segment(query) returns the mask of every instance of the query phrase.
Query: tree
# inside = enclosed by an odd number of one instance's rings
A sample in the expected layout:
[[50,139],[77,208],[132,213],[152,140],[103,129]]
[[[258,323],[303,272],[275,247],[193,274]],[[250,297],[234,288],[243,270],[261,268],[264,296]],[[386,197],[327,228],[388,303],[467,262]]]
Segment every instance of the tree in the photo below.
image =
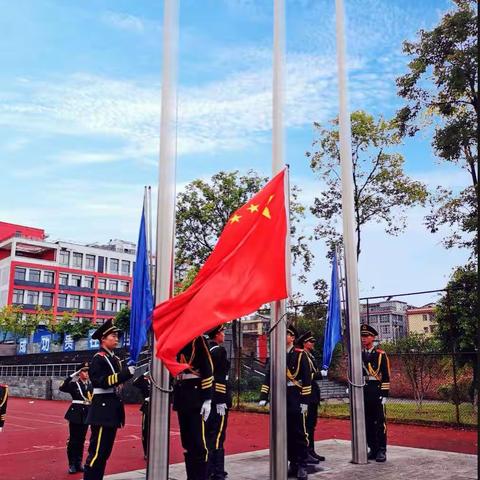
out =
[[[386,223],[385,229],[388,234],[397,235],[405,229],[406,225],[405,211],[407,207],[425,203],[427,196],[426,188],[422,183],[411,179],[403,172],[404,159],[402,155],[388,150],[401,142],[392,122],[380,118],[376,121],[373,116],[363,111],[354,111],[351,116],[353,177],[354,187],[354,206],[356,221],[356,249],[358,258],[361,251],[361,228],[369,222]],[[311,168],[325,184],[325,188],[315,200],[311,212],[321,220],[314,230],[317,239],[326,239],[331,246],[340,243],[340,236],[337,225],[341,220],[341,182],[339,172],[340,160],[338,118],[331,122],[331,128],[324,128],[319,123],[314,124],[319,136],[313,145],[317,149],[313,153],[307,152]]]
[[21,319],[22,315],[22,307],[14,305],[6,305],[0,309],[0,330],[2,337],[0,343],[4,343],[9,333],[14,334],[16,333],[17,327]]
[[386,352],[399,354],[404,370],[412,388],[415,401],[417,405],[417,411],[421,411],[425,396],[429,389],[433,379],[442,374],[442,365],[434,354],[439,351],[439,342],[433,337],[429,337],[422,334],[412,333],[406,337],[398,339],[395,343],[381,343]]
[[445,351],[454,353],[455,360],[459,367],[469,363],[473,370],[473,379],[470,390],[470,395],[475,404],[478,405],[478,365],[477,361],[478,343],[478,281],[477,264],[470,263],[456,269],[446,287],[446,292],[436,305],[435,316],[437,324],[436,335]]
[[[249,171],[246,175],[240,175],[238,171],[230,172],[222,171],[212,176],[210,181],[198,179],[191,182],[177,196],[176,229],[176,238],[177,244],[175,264],[177,282],[183,282],[188,272],[196,272],[204,263],[212,251],[221,232],[233,212],[247,202],[249,198],[258,192],[269,179],[261,177],[253,171]],[[304,236],[298,233],[297,225],[304,214],[304,208],[297,200],[299,189],[293,185],[291,192],[290,230],[292,241],[291,249],[294,263],[301,259],[306,272],[310,269],[312,257]]]
[[86,337],[90,328],[92,328],[92,323],[88,320],[81,320],[77,319],[77,312],[78,311],[74,310],[70,312],[66,311],[62,313],[61,317],[53,326],[51,330],[55,333],[59,333],[62,342],[66,334],[72,335],[72,338],[76,340],[83,337]]
[[460,192],[453,192],[442,187],[437,187],[436,194],[431,196],[431,212],[426,218],[426,224],[431,232],[436,232],[441,225],[449,226],[451,233],[444,238],[444,243],[447,248],[455,246],[466,247],[475,251],[478,239],[478,212],[480,197],[478,183],[478,117],[480,110],[478,91],[478,32],[476,0],[453,0],[456,7],[453,11],[446,13],[438,25],[430,31],[420,30],[416,42],[404,41],[403,52],[410,57],[409,72],[397,79],[398,94],[407,100],[407,104],[397,112],[396,123],[401,135],[414,136],[420,129],[429,128],[433,122],[435,129],[432,146],[441,160],[457,165],[469,173],[469,186]]

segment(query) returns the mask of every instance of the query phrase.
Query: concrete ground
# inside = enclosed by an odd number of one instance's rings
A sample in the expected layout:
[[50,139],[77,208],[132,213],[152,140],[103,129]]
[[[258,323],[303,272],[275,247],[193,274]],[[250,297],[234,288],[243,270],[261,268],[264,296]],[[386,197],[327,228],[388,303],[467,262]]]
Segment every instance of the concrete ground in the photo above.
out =
[[[473,455],[415,448],[392,446],[388,447],[386,464],[371,462],[367,465],[356,465],[349,463],[351,456],[350,442],[343,440],[323,440],[316,443],[316,451],[328,459],[320,464],[322,471],[309,475],[310,480],[370,480],[375,477],[384,480],[412,480],[416,479],[439,480],[470,480],[477,479],[477,457]],[[268,450],[261,450],[252,452],[231,455],[226,458],[226,469],[229,473],[228,478],[232,480],[251,480],[268,479],[269,469],[269,461]],[[108,480],[145,480],[145,470],[139,470],[104,477]],[[185,480],[186,476],[183,463],[170,466],[170,480]]]

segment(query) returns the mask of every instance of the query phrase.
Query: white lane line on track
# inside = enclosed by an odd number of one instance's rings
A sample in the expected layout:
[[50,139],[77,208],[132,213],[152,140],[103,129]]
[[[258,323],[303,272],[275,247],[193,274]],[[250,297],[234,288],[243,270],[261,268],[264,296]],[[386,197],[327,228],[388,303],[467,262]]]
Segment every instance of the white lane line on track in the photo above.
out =
[[[63,425],[66,423],[64,422],[52,422],[52,421],[37,419],[32,415],[27,419],[29,420],[44,423],[46,423],[58,425]],[[13,418],[25,420],[25,417],[17,416],[9,414],[8,417],[9,418]]]

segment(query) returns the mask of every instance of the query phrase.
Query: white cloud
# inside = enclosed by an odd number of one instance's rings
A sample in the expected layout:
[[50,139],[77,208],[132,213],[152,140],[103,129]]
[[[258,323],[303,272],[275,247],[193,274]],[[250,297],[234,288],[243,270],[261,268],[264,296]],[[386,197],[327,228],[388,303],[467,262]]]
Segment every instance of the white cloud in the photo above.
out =
[[142,33],[145,29],[145,22],[141,18],[128,14],[121,13],[117,12],[110,11],[102,15],[103,22],[115,28],[132,32],[138,33]]

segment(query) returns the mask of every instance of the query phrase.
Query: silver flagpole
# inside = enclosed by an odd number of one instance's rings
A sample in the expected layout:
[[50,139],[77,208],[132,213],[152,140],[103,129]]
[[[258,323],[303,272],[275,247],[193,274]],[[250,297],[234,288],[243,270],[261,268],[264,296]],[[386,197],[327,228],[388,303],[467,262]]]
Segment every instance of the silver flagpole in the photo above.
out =
[[[177,94],[176,89],[178,32],[178,0],[164,0],[163,42],[162,90],[158,199],[157,212],[156,273],[155,298],[156,304],[171,297],[173,279],[174,237],[175,215],[175,193],[176,139],[175,131]],[[168,480],[169,414],[169,376],[168,372],[160,361],[154,360],[152,364],[152,376],[156,384],[162,388],[152,388],[151,404],[149,451],[147,478],[151,480]],[[155,340],[154,345],[154,353],[157,347]]]
[[[287,478],[287,461],[286,404],[286,323],[283,319],[279,321],[286,313],[285,301],[279,301],[271,303],[271,320],[270,355],[271,388],[270,401],[270,480],[282,480]],[[283,105],[284,101],[284,61],[285,39],[285,0],[274,0],[273,77],[272,140],[272,170],[273,176],[285,167],[284,157]],[[289,275],[289,229],[287,235],[286,267]],[[285,193],[287,196],[289,190],[285,189]]]
[[358,283],[358,271],[357,258],[354,237],[355,225],[353,191],[353,176],[351,146],[351,128],[348,104],[346,61],[346,55],[343,0],[336,0],[336,28],[339,95],[340,104],[339,113],[340,149],[342,194],[343,232],[347,287],[347,300],[349,320],[350,380],[351,398],[350,410],[352,426],[352,463],[367,464],[367,459],[363,391],[363,383],[360,332],[360,321]]

